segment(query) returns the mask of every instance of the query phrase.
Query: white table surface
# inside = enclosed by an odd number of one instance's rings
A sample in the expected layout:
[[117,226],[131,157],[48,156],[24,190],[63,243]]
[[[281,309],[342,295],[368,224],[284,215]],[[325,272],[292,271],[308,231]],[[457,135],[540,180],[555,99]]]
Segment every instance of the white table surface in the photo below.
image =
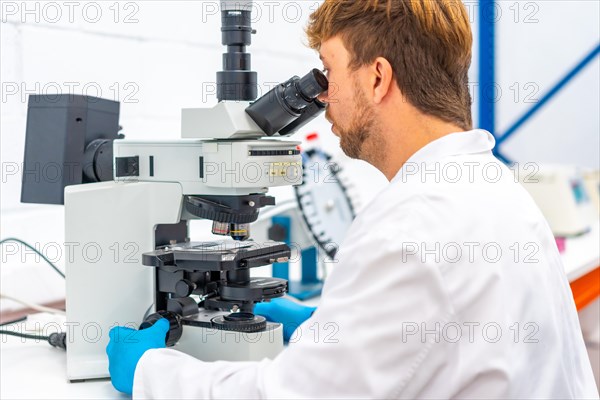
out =
[[[4,400],[21,399],[124,399],[128,397],[114,390],[109,380],[98,380],[73,383],[69,383],[66,378],[66,353],[62,350],[53,348],[45,342],[37,342],[4,335],[0,335],[0,399]],[[597,225],[591,232],[583,236],[566,240],[566,251],[562,254],[568,279],[572,281],[600,266],[600,229]]]
[[13,336],[0,335],[0,399],[4,400],[21,399],[117,399],[128,398],[115,390],[109,380],[98,380],[75,383],[69,383],[66,378],[66,351],[51,347],[47,342],[21,339]]

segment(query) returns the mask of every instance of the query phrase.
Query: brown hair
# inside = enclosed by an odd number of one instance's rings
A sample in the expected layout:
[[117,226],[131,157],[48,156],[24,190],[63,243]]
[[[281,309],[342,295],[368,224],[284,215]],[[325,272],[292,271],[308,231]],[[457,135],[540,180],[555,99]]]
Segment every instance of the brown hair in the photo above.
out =
[[468,71],[471,61],[472,36],[467,11],[460,0],[327,0],[311,15],[306,30],[310,47],[318,50],[322,42],[339,34],[351,56],[350,68],[356,69],[373,61],[380,56],[386,58],[392,66],[395,79],[401,91],[411,104],[422,112],[456,124],[464,129],[471,129],[472,124],[471,109],[471,98],[468,86]]

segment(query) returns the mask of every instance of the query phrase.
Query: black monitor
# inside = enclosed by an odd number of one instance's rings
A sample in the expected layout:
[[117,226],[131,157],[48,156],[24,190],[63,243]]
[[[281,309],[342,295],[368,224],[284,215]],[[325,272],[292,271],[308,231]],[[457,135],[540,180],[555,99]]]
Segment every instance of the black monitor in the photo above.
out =
[[25,149],[22,176],[21,202],[28,203],[55,204],[64,204],[64,188],[70,185],[111,180],[113,176],[113,159],[112,142],[119,137],[119,102],[94,97],[69,94],[29,95]]

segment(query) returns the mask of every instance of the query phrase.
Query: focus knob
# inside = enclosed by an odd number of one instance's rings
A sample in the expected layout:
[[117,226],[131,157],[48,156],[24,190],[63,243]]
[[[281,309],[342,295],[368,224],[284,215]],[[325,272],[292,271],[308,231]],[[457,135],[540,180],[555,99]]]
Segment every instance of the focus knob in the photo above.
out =
[[193,290],[195,290],[197,286],[192,282],[186,279],[182,279],[175,284],[175,293],[180,297],[186,297],[192,294]]
[[165,339],[166,345],[168,347],[175,345],[182,335],[183,327],[182,329],[181,318],[178,314],[168,311],[162,311],[149,315],[140,326],[139,329],[142,330],[148,328],[152,326],[159,320],[163,318],[167,319],[170,323],[170,327]]

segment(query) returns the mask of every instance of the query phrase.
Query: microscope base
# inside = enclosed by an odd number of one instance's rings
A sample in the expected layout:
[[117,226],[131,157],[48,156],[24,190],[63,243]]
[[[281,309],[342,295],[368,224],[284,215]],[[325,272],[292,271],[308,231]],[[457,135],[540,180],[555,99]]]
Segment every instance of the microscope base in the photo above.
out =
[[284,349],[283,338],[283,329],[281,324],[267,323],[265,330],[253,333],[229,331],[190,325],[184,325],[183,333],[181,338],[173,349],[181,351],[203,361],[259,361],[265,358],[274,358]]

